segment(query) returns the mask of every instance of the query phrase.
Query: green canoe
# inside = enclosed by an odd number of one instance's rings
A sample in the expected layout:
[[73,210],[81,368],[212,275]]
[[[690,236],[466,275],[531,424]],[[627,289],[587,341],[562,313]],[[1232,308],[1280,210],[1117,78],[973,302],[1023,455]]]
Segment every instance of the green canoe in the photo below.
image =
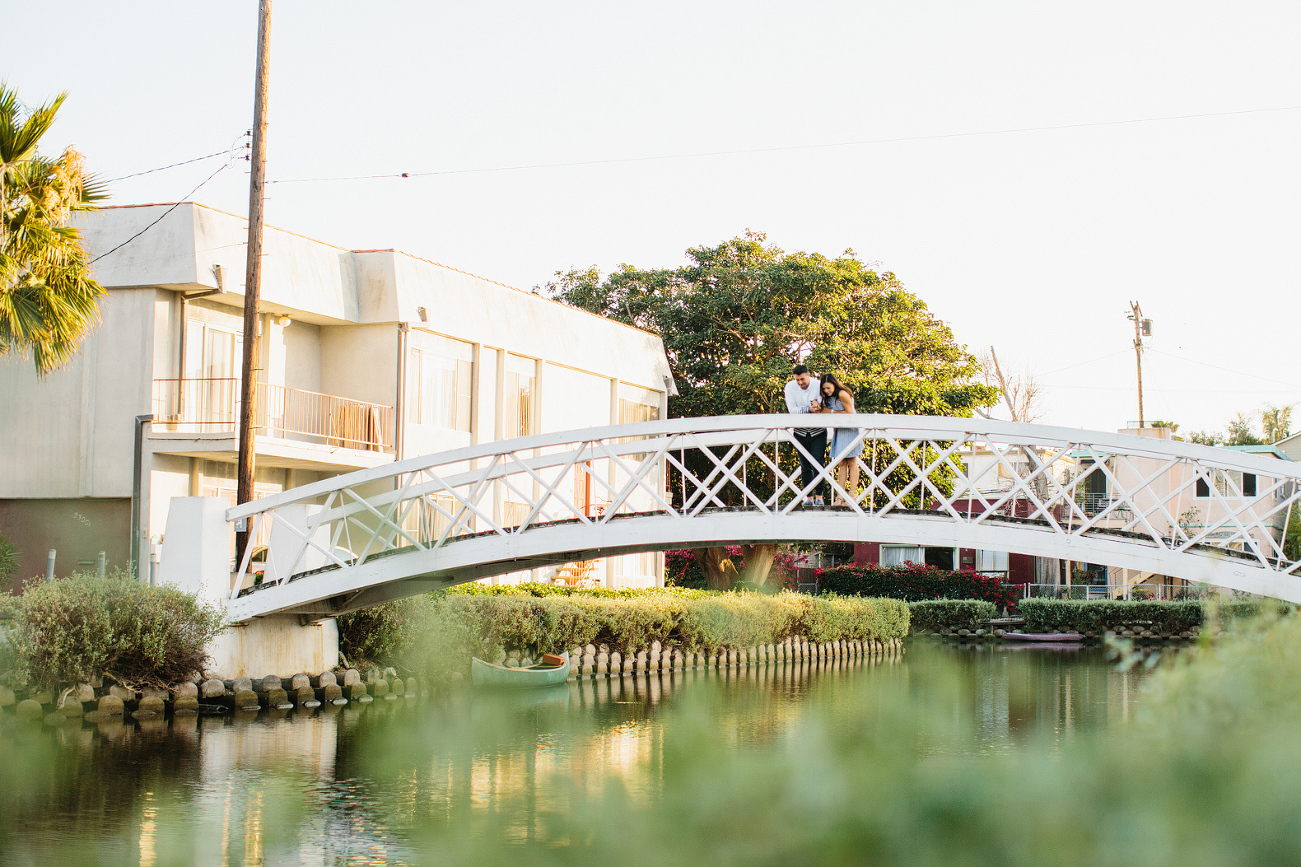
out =
[[560,655],[563,662],[556,665],[539,664],[526,668],[512,668],[487,662],[478,658],[472,658],[472,682],[477,686],[485,686],[509,688],[542,687],[566,682],[569,674],[569,663],[568,652]]

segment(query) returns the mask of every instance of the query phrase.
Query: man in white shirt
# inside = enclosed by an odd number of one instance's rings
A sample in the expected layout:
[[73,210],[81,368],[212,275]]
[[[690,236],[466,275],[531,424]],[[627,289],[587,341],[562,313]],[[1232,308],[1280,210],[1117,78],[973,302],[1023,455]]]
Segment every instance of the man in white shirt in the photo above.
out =
[[[788,412],[793,414],[818,413],[822,412],[820,380],[812,376],[806,364],[797,364],[793,370],[793,379],[786,384],[784,393]],[[793,438],[813,460],[797,450],[800,460],[803,489],[808,489],[826,461],[827,438],[827,428],[823,427],[793,429]],[[824,505],[824,496],[831,489],[825,480],[808,494],[817,496],[805,498],[805,505]]]

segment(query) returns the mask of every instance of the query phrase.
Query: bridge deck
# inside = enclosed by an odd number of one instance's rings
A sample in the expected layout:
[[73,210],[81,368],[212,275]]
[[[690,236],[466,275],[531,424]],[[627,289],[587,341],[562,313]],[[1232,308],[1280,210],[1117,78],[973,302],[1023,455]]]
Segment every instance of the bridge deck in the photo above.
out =
[[[309,485],[229,510],[230,520],[249,519],[268,549],[264,583],[232,590],[231,617],[244,618],[280,611],[332,613],[489,575],[580,559],[715,544],[826,540],[973,547],[1131,568],[1301,601],[1295,563],[1284,555],[1281,530],[1297,503],[1301,474],[1295,464],[1255,455],[1151,438],[967,419],[860,415],[836,417],[836,426],[856,425],[865,451],[855,460],[862,483],[851,492],[836,483],[834,461],[806,484],[800,473],[791,426],[809,424],[809,416],[758,416],[674,420],[528,437],[416,458]],[[800,504],[824,481],[848,506],[810,508]]]

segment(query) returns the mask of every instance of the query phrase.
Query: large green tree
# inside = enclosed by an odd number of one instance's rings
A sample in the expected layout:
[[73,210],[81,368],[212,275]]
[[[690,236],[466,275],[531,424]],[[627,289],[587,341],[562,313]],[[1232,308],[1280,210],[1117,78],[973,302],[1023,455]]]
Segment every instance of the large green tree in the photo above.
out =
[[89,260],[78,230],[68,225],[73,212],[91,210],[104,196],[102,184],[86,173],[82,157],[70,148],[58,157],[43,156],[37,149],[41,138],[48,130],[67,94],[26,112],[15,91],[0,82],[0,355],[11,353],[33,357],[37,372],[43,375],[67,363],[76,354],[82,338],[96,320],[103,289],[92,277]]
[[[933,317],[919,298],[907,291],[894,274],[874,271],[848,251],[837,259],[803,252],[788,253],[766,243],[764,234],[750,232],[719,244],[688,249],[688,264],[673,269],[640,269],[625,264],[604,279],[595,267],[558,273],[547,288],[562,302],[660,334],[680,393],[669,401],[669,417],[785,412],[784,389],[794,364],[802,360],[816,372],[834,372],[854,393],[858,412],[967,416],[997,400],[998,390],[980,382],[978,361],[955,341],[949,327]],[[772,559],[771,545],[747,549],[745,578],[760,584]],[[710,569],[710,556],[724,549],[713,549],[697,557],[712,584],[726,573]],[[763,479],[766,473],[754,472],[751,479]]]
[[560,301],[661,335],[680,393],[669,402],[670,417],[785,412],[783,390],[794,364],[802,360],[816,372],[832,371],[854,391],[858,411],[965,416],[997,399],[997,390],[977,381],[978,361],[955,341],[949,327],[933,317],[919,298],[907,291],[894,274],[873,271],[848,251],[837,259],[801,252],[788,253],[765,243],[765,234],[750,232],[715,246],[688,249],[689,264],[673,269],[639,269],[625,264],[604,279],[595,268],[560,272],[548,287]]

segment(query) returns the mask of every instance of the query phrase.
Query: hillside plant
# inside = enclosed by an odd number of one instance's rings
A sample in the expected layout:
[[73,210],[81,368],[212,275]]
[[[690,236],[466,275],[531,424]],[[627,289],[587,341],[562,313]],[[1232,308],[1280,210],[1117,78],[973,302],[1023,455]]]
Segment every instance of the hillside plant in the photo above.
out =
[[19,559],[20,553],[14,544],[6,537],[0,535],[0,587],[6,587],[11,585],[17,576],[19,565]]
[[203,670],[208,660],[205,645],[224,629],[222,611],[172,586],[152,587],[117,572],[102,578],[93,573],[80,573],[57,581],[31,584],[23,595],[6,600],[11,623],[8,635],[9,657],[3,676],[11,686],[47,687],[84,682],[99,675],[130,688],[172,686]]
[[885,567],[872,564],[840,566],[824,570],[818,576],[819,590],[838,594],[901,599],[910,602],[934,599],[965,599],[986,601],[1001,609],[1015,607],[1020,595],[997,577],[980,574],[970,570],[945,570],[929,565],[909,562],[896,566]]

